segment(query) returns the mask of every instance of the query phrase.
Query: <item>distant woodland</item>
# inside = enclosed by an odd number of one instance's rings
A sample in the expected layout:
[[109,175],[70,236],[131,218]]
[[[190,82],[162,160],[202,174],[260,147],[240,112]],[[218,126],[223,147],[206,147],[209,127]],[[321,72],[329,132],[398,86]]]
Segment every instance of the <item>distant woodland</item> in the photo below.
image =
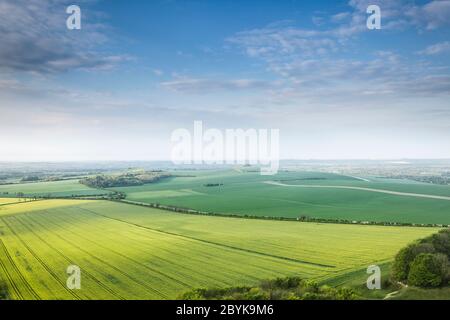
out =
[[129,173],[114,175],[99,175],[82,179],[80,183],[93,188],[107,188],[116,187],[137,186],[160,181],[162,179],[170,177],[171,175],[170,173],[159,171],[144,171],[146,172]]

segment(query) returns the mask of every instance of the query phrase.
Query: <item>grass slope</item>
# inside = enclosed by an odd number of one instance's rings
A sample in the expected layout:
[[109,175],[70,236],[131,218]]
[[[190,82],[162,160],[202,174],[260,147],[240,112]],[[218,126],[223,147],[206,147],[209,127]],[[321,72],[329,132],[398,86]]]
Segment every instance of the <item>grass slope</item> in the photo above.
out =
[[446,287],[433,289],[426,289],[413,287],[409,287],[403,289],[399,291],[400,292],[391,298],[397,300],[450,300],[450,287]]
[[[256,284],[262,279],[296,275],[305,278],[323,279],[361,268],[374,263],[390,260],[399,249],[415,239],[425,237],[437,230],[431,228],[387,227],[320,224],[182,215],[148,208],[104,201],[82,201],[55,200],[7,205],[0,217],[0,276],[8,285],[12,299],[161,299],[174,298],[186,290],[199,287],[221,287]],[[70,291],[66,289],[66,267],[73,264],[80,266],[82,271],[82,290]]]

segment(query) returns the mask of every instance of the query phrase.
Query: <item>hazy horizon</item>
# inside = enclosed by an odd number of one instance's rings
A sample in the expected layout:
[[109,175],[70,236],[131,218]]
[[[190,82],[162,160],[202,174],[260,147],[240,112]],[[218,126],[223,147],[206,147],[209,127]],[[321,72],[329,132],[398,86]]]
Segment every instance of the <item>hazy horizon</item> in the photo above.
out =
[[[308,161],[317,162],[331,161],[342,162],[350,161],[361,162],[365,161],[372,162],[389,162],[395,164],[408,164],[408,161],[450,161],[450,158],[377,158],[379,159],[371,158],[340,158],[342,159],[334,158],[321,158],[323,159],[315,158],[280,158],[279,162],[294,161],[299,161],[304,162]],[[133,159],[125,160],[127,159],[109,160],[101,159],[79,160],[44,160],[33,161],[29,160],[0,160],[0,163],[130,163],[137,162],[135,163],[144,162],[163,162],[172,163],[172,159]],[[235,166],[240,164],[227,164],[225,159],[223,164],[208,164],[204,163],[200,164],[187,164],[184,166],[221,166],[219,165],[228,166]],[[258,167],[258,164],[254,165]]]

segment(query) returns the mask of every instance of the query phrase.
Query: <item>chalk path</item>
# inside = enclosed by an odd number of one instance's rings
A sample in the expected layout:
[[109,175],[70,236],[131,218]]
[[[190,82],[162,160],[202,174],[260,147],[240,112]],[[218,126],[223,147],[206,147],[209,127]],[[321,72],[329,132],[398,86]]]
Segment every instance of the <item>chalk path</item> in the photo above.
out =
[[414,193],[400,192],[382,189],[369,188],[363,187],[344,186],[334,185],[293,185],[285,184],[280,182],[272,181],[264,181],[263,183],[279,186],[288,187],[311,188],[324,188],[345,189],[365,191],[381,193],[394,195],[411,197],[424,198],[443,200],[450,201],[450,196],[443,196],[423,194]]

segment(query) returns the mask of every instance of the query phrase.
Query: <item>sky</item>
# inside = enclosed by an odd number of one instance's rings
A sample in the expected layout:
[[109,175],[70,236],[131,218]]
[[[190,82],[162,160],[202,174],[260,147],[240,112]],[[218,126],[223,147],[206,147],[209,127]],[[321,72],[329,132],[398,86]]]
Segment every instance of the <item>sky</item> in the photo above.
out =
[[[172,131],[181,128],[193,130],[194,120],[202,121],[205,128],[230,129],[280,129],[280,156],[284,159],[361,159],[450,158],[450,0],[402,0],[286,1],[164,0],[141,1],[47,0],[0,0],[0,161],[161,160],[170,159]],[[73,4],[81,8],[81,30],[68,30],[66,7]],[[369,30],[366,25],[368,5],[378,5],[381,10],[381,30]]]

